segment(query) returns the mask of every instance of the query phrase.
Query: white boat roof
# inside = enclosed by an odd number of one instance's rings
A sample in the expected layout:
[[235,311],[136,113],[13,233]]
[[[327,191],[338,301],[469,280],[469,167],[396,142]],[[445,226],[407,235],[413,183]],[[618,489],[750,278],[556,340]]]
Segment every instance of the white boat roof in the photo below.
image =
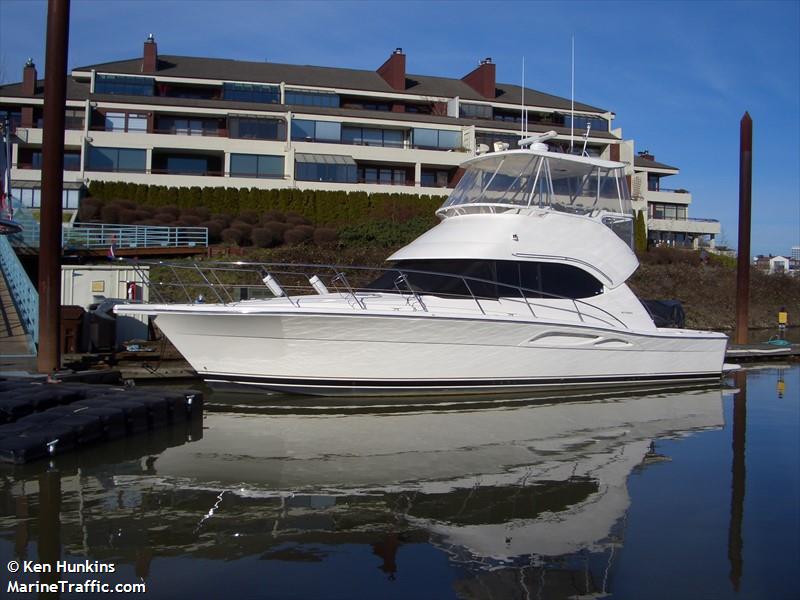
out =
[[542,156],[581,164],[585,164],[607,168],[625,168],[625,163],[615,161],[611,161],[595,157],[586,156],[556,152],[531,148],[508,150],[501,152],[493,152],[479,155],[464,161],[461,166],[465,167],[477,162],[496,157],[518,154]]
[[389,257],[389,261],[447,259],[532,261],[570,264],[589,273],[609,288],[614,288],[625,282],[639,265],[633,250],[610,229],[595,219],[546,209],[518,209],[499,214],[476,213],[450,217]]

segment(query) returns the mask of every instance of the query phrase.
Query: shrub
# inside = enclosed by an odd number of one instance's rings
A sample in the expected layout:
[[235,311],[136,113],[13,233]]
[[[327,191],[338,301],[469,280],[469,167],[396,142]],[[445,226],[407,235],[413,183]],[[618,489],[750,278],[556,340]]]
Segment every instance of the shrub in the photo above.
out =
[[200,226],[202,219],[198,216],[185,214],[181,216],[180,220],[183,224],[183,226],[195,227]]
[[321,246],[334,244],[338,238],[337,230],[330,228],[317,228],[313,234],[314,243]]
[[139,218],[138,211],[131,209],[125,208],[121,208],[118,212],[118,222],[122,224],[131,224],[139,220],[143,220]]
[[278,237],[282,240],[284,234],[290,227],[287,223],[278,221],[269,221],[264,224],[264,227],[270,230]]
[[313,238],[314,228],[309,225],[298,225],[287,230],[284,234],[284,240],[287,244],[294,245],[301,244]]
[[264,224],[271,222],[278,222],[285,223],[287,219],[285,214],[277,211],[268,211],[263,213],[261,217],[261,223]]
[[311,225],[311,221],[307,218],[301,215],[294,212],[291,212],[286,214],[286,221],[290,226],[307,225]]
[[177,219],[181,213],[180,209],[173,205],[167,205],[158,208],[156,212],[159,213],[167,213],[171,215],[173,219]]
[[100,209],[100,216],[101,220],[105,223],[119,223],[120,215],[120,210],[118,206],[113,204],[109,204],[104,206]]
[[153,217],[153,221],[161,225],[170,225],[176,221],[176,217],[172,213],[162,212],[157,212]]
[[281,235],[271,229],[264,227],[253,228],[251,234],[252,242],[255,247],[262,248],[270,248],[281,244],[283,240]]
[[239,229],[233,228],[228,228],[221,231],[221,238],[223,242],[228,244],[235,245],[239,245],[242,240],[242,233]]
[[200,224],[201,227],[205,227],[208,229],[209,243],[213,244],[215,243],[219,243],[222,239],[221,235],[223,230],[225,227],[220,221],[212,220],[210,221],[205,221]]
[[241,212],[238,216],[238,220],[252,225],[259,223],[260,219],[259,215],[256,211],[249,210]]
[[210,218],[210,213],[209,209],[199,206],[194,207],[189,207],[182,210],[180,214],[182,218],[189,216],[199,218],[201,222],[206,221]]

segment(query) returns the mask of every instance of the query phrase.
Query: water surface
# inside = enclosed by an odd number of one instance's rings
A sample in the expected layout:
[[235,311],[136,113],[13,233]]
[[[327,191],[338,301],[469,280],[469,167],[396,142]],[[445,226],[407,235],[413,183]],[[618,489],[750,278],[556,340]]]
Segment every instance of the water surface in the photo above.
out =
[[432,408],[406,402],[403,406],[355,406],[350,400],[321,409],[321,400],[219,393],[208,395],[204,420],[24,467],[0,466],[0,583],[5,593],[8,582],[85,581],[87,574],[9,574],[8,561],[114,564],[116,572],[88,575],[105,583],[146,583],[146,597],[337,598],[796,598],[800,586],[799,411],[800,365],[751,370],[727,381],[725,387],[446,404]]

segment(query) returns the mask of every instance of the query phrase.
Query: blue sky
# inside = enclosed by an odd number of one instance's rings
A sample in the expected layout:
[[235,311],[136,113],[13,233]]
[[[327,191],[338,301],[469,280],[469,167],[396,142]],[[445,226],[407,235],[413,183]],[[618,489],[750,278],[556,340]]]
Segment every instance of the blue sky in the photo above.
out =
[[[474,68],[482,57],[493,57],[499,82],[520,83],[522,57],[525,56],[527,87],[566,97],[570,95],[570,39],[575,36],[577,100],[613,111],[626,139],[635,139],[637,150],[649,150],[658,160],[681,168],[681,173],[664,181],[665,187],[690,189],[694,197],[689,216],[720,219],[725,243],[737,246],[739,121],[746,110],[754,120],[752,253],[787,254],[800,237],[800,1],[738,2],[709,1],[681,2],[325,2],[72,0],[69,67],[141,56],[143,39],[154,32],[161,53],[370,69],[376,69],[396,46],[405,49],[408,73],[461,77]],[[46,2],[35,0],[0,0],[0,82],[19,81],[25,58],[32,57],[43,74]]]

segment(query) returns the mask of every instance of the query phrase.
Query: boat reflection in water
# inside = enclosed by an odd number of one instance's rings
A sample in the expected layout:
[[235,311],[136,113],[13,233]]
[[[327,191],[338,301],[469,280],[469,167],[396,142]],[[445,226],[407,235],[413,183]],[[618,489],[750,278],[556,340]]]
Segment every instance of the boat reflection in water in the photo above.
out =
[[[5,556],[34,554],[28,546],[37,539],[40,554],[56,543],[50,559],[110,561],[123,566],[116,575],[148,578],[154,561],[173,561],[172,570],[195,568],[197,560],[231,561],[255,557],[268,561],[325,561],[332,548],[355,544],[371,549],[365,569],[374,569],[376,559],[389,578],[401,577],[397,551],[404,545],[421,544],[446,555],[459,572],[450,590],[460,597],[516,597],[522,588],[553,598],[605,593],[604,567],[590,567],[581,555],[612,561],[615,548],[624,543],[624,519],[629,506],[628,476],[660,458],[653,450],[653,440],[723,426],[722,390],[717,387],[676,392],[542,398],[462,406],[449,403],[434,409],[414,407],[326,407],[325,413],[303,404],[266,406],[262,397],[250,404],[246,396],[212,396],[205,409],[204,432],[179,432],[164,443],[133,439],[122,450],[55,458],[54,464],[9,469],[2,490],[3,517],[0,521]],[[150,578],[147,594],[157,597],[176,593],[163,578]]]

